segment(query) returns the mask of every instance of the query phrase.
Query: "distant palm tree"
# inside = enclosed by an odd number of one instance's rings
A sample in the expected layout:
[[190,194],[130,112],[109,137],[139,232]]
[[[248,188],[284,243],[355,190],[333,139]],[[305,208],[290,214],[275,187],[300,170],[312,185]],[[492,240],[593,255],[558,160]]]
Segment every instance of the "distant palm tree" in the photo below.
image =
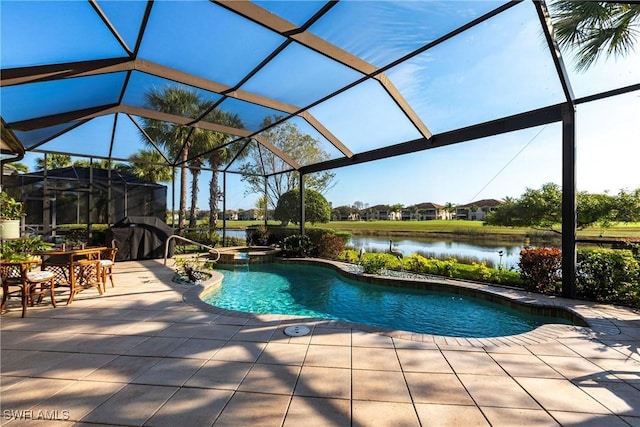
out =
[[171,166],[167,165],[165,160],[157,150],[153,149],[142,149],[129,157],[130,165],[117,168],[122,172],[132,175],[144,180],[156,183],[167,182],[171,182],[173,177],[173,170]]
[[640,24],[640,4],[628,2],[584,1],[568,0],[554,0],[550,6],[553,24],[559,44],[564,47],[576,50],[578,57],[577,70],[585,71],[599,58],[603,51],[609,56],[623,56],[631,52],[634,46]]
[[455,204],[451,203],[452,202],[448,202],[444,204],[445,210],[449,215],[447,215],[449,220],[450,219],[455,218],[456,208]]
[[[52,154],[46,154],[46,169],[49,170],[54,169],[58,169],[71,166],[72,164],[70,155],[58,154]],[[36,159],[36,170],[45,170],[45,157]]]
[[91,167],[99,169],[110,169],[115,167],[115,164],[113,164],[107,159],[102,159],[97,161],[95,160],[92,161],[87,159],[81,159],[73,162],[73,166],[84,167],[88,168]]

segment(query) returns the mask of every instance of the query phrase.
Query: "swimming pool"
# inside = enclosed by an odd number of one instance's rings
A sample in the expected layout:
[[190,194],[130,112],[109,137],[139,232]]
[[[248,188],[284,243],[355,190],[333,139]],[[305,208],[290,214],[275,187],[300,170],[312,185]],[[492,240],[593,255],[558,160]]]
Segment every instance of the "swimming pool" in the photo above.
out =
[[451,293],[375,285],[349,279],[330,269],[316,266],[270,263],[238,267],[230,266],[218,268],[225,276],[220,285],[209,290],[203,297],[204,301],[216,307],[249,313],[297,315],[354,322],[377,327],[420,333],[460,337],[487,337],[512,335],[527,332],[547,323],[572,324],[567,319],[529,314],[497,303]]

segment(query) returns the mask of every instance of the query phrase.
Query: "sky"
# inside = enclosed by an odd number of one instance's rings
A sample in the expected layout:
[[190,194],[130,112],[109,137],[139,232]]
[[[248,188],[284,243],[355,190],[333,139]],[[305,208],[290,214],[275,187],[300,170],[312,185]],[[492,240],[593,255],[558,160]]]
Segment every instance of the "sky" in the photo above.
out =
[[[388,71],[387,75],[432,132],[437,133],[560,102],[562,95],[552,67],[538,65],[549,61],[530,2],[526,2],[480,26]],[[487,198],[519,197],[527,188],[539,188],[546,182],[561,184],[561,125],[557,123],[370,163],[333,170],[335,180],[325,196],[334,207],[361,202],[370,206],[381,204],[401,204],[405,206],[424,202],[464,204]],[[576,107],[577,190],[595,193],[640,188],[640,90],[631,93],[580,105]],[[340,96],[316,106],[309,111],[355,153],[417,138],[418,134],[402,114],[389,108],[391,102],[380,86],[369,82],[353,89],[354,97]],[[311,97],[349,81],[353,72],[337,73],[339,68],[329,61],[303,56],[306,60],[295,63],[296,56],[287,51],[282,62],[265,69],[247,82],[246,88],[266,96],[278,95],[295,104],[307,102]],[[640,39],[634,52],[624,58],[601,60],[586,73],[576,73],[570,53],[564,52],[567,69],[577,97],[640,82]],[[383,63],[406,41],[397,35],[403,21],[420,2],[387,3],[393,12],[367,18],[386,20],[384,29],[390,33],[378,50],[372,51],[371,61]],[[252,209],[259,195],[248,194],[238,175],[227,174],[227,209]],[[68,140],[55,143],[58,148],[73,147],[94,135],[95,145],[104,147],[109,132],[98,131],[103,124],[96,120],[92,128],[79,128],[69,133]],[[338,42],[342,37],[348,41],[343,47],[354,52],[366,51],[366,40],[357,40],[352,26],[344,26],[345,34],[330,26],[311,29]],[[346,2],[333,9],[347,22],[362,3]],[[203,174],[198,207],[206,210],[209,174]],[[143,45],[142,52],[148,51],[156,62],[164,58],[158,51]],[[128,125],[129,140],[139,141],[136,128]],[[23,161],[33,170],[36,155],[30,153]],[[2,59],[17,57],[7,50],[8,42],[3,44]],[[184,45],[185,57],[202,46]],[[281,77],[268,86],[261,82],[275,75]],[[331,75],[333,79],[320,82],[321,75]],[[43,98],[37,105],[45,109],[47,100]],[[170,209],[173,190],[170,185],[168,205]],[[2,92],[8,100],[11,94],[8,88]],[[95,53],[94,48],[87,43],[86,51]],[[319,84],[310,88],[309,79]],[[152,25],[148,31],[157,31],[158,27]],[[174,35],[159,43],[169,43]],[[33,104],[25,103],[25,107],[34,108]],[[192,25],[195,35],[197,22]]]

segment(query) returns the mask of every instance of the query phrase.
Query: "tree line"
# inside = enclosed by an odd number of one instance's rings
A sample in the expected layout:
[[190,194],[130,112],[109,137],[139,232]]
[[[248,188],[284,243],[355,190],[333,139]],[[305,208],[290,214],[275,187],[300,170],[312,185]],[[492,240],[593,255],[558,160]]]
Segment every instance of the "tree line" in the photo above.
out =
[[[489,225],[520,227],[529,227],[550,229],[562,222],[562,190],[556,183],[546,183],[539,189],[528,189],[518,198],[505,197],[505,202],[485,217],[484,222]],[[607,227],[615,223],[640,222],[640,188],[633,190],[620,190],[616,195],[606,194],[593,194],[585,192],[578,192],[576,196],[577,216],[577,228],[582,229],[592,226]]]

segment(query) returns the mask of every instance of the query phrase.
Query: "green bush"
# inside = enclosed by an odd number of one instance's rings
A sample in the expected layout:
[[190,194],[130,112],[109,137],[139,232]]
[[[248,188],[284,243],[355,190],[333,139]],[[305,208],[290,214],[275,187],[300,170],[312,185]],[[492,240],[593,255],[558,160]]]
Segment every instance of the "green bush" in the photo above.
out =
[[596,249],[580,249],[577,253],[576,290],[579,297],[587,299],[608,302],[615,302],[635,306],[640,305],[640,265],[630,250]]
[[16,261],[25,260],[34,252],[50,250],[54,245],[51,243],[43,242],[40,237],[28,237],[24,236],[15,240],[9,240],[1,242],[0,249],[0,258],[4,260]]
[[291,235],[293,236],[286,237],[283,242],[283,255],[293,257],[304,257],[309,256],[313,248],[313,245],[309,237],[305,235]]
[[418,254],[413,254],[408,257],[403,259],[403,264],[406,268],[408,270],[419,273],[438,275],[449,277],[453,277],[457,262],[453,257],[445,260],[441,260],[433,258],[427,258]]
[[557,248],[531,248],[523,249],[520,253],[519,269],[521,277],[527,289],[540,292],[557,293],[561,279],[562,258],[561,251]]
[[269,241],[271,234],[269,227],[263,224],[252,226],[246,228],[246,238],[247,244],[251,246],[256,245],[267,245],[271,243]]
[[220,241],[220,237],[217,233],[213,232],[209,232],[209,229],[203,229],[186,232],[184,236],[186,238],[197,242],[205,245],[214,247]]
[[490,269],[485,265],[487,264],[483,262],[481,263],[473,263],[472,266],[474,270],[474,273],[479,280],[484,281],[489,281],[492,277],[492,273]]
[[323,258],[334,259],[338,259],[340,255],[344,250],[345,246],[344,240],[340,237],[336,235],[332,234],[324,234],[320,239],[317,246],[317,252],[319,257]]
[[523,283],[519,272],[510,270],[492,268],[483,263],[470,265],[462,263],[457,263],[452,277],[456,278],[510,286],[519,287],[523,287]]
[[305,235],[311,240],[312,244],[317,245],[322,237],[327,234],[333,234],[334,232],[332,229],[322,228],[309,227],[305,229]]
[[384,254],[366,254],[361,261],[364,273],[369,274],[381,274],[387,267],[387,260]]
[[[400,260],[392,255],[384,253],[365,253],[361,263],[366,273],[373,274],[379,274],[386,269],[393,269],[397,270],[402,268],[409,272],[437,275],[462,279],[522,287],[523,283],[519,272],[489,267],[484,263],[476,263],[471,265],[459,262],[452,258],[445,260],[429,258],[419,254],[413,254]],[[359,252],[353,249],[343,250],[338,259],[348,262],[359,262]]]

